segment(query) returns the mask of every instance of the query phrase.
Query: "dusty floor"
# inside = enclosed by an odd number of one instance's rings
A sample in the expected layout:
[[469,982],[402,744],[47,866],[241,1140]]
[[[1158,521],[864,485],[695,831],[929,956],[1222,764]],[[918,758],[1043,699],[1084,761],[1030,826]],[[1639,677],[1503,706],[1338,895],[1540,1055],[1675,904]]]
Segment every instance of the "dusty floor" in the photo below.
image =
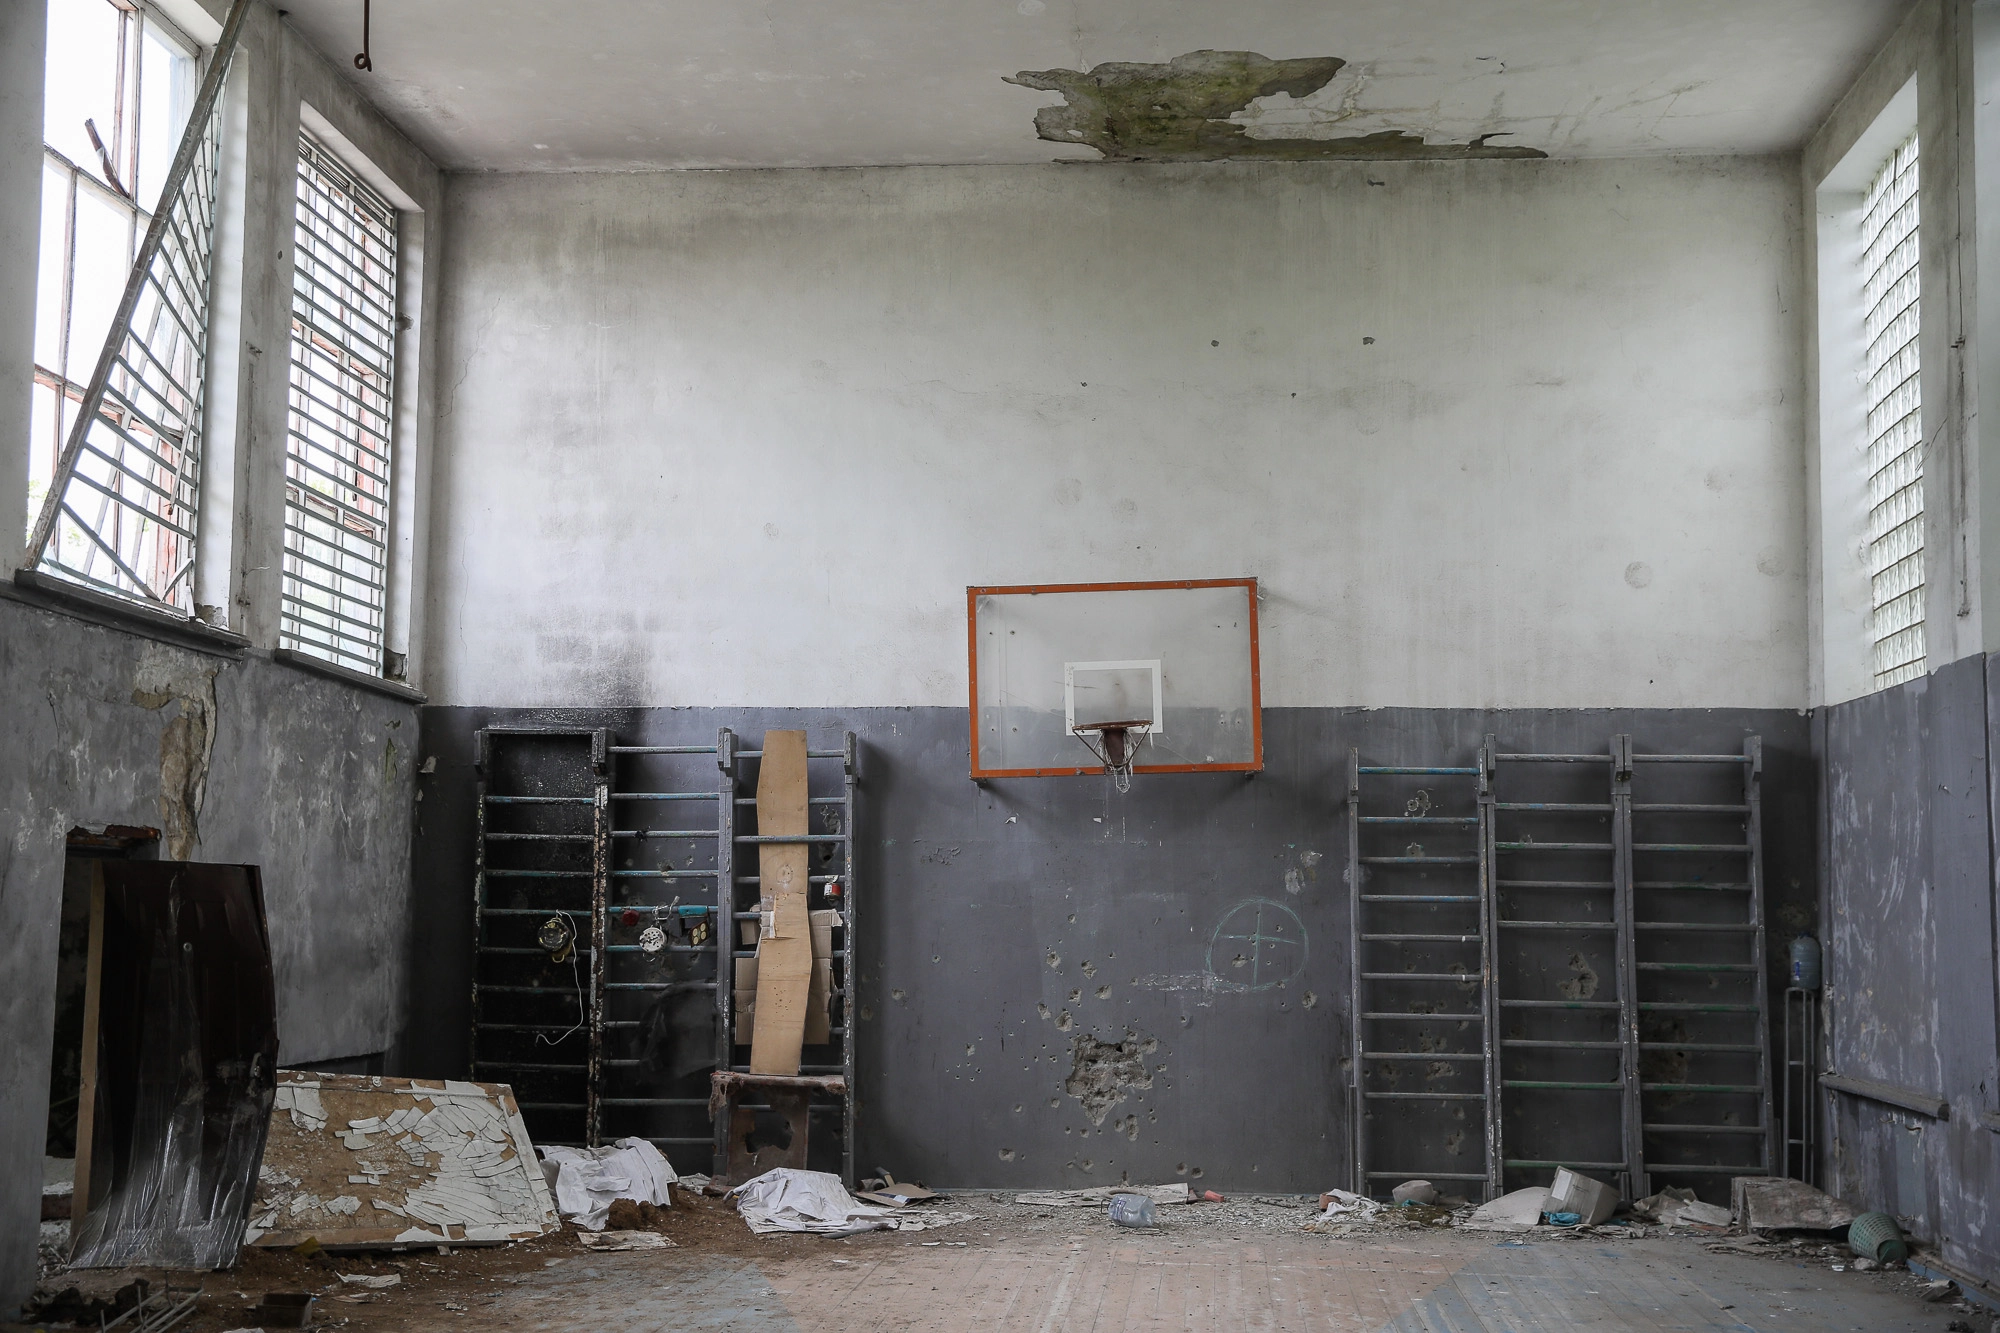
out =
[[[679,1193],[656,1227],[676,1248],[632,1253],[590,1253],[571,1230],[512,1247],[400,1254],[298,1256],[290,1252],[247,1251],[235,1270],[172,1279],[206,1289],[189,1333],[256,1327],[250,1306],[266,1291],[311,1291],[320,1297],[314,1327],[375,1331],[450,1329],[515,1333],[713,1329],[772,1331],[1016,1329],[1041,1333],[1124,1330],[1393,1330],[1397,1333],[1528,1333],[1532,1330],[1726,1330],[1742,1332],[1990,1333],[1991,1313],[1919,1299],[1920,1282],[1903,1272],[1855,1273],[1842,1247],[1783,1243],[1734,1253],[1711,1237],[1610,1238],[1533,1232],[1534,1239],[1429,1227],[1324,1236],[1300,1230],[1308,1209],[1287,1199],[1161,1208],[1162,1227],[1146,1233],[1114,1227],[1098,1210],[1023,1207],[987,1194],[959,1195],[946,1206],[978,1214],[976,1220],[932,1231],[871,1233],[842,1239],[751,1235],[727,1204]],[[130,1280],[133,1272],[52,1273],[45,1285],[105,1293]],[[398,1286],[363,1292],[340,1282],[340,1274],[398,1275]]]

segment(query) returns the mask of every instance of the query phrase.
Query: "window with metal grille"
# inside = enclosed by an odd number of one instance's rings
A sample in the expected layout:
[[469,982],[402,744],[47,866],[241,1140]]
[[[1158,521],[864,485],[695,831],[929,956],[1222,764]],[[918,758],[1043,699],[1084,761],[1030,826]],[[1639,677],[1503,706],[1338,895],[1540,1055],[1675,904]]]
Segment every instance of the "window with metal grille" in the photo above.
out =
[[[179,189],[163,200],[162,191],[197,99],[198,54],[193,42],[150,7],[125,0],[55,0],[49,5],[42,192],[29,473],[32,551],[40,569],[118,596],[191,611],[200,456],[200,409],[219,120],[209,116]],[[122,323],[119,317],[157,211],[164,211],[164,229]],[[104,385],[93,419],[80,425],[94,380]]]
[[1866,192],[1862,224],[1865,338],[1866,459],[1869,509],[1866,531],[1871,591],[1871,629],[1875,683],[1881,688],[1924,675],[1927,666],[1924,627],[1924,520],[1919,348],[1920,281],[1919,277],[1918,140],[1914,133],[1885,161]]
[[283,646],[377,676],[384,673],[384,624],[388,566],[397,249],[396,208],[309,134],[303,134],[298,161],[281,636]]

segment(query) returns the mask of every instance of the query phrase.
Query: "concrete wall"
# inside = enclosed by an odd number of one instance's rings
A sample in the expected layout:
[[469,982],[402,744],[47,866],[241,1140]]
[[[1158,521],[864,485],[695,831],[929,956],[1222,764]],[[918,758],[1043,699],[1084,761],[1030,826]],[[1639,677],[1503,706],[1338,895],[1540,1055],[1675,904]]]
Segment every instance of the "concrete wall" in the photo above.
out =
[[[197,600],[213,608],[211,619],[249,636],[248,651],[0,586],[0,709],[10,733],[0,752],[0,1020],[12,1036],[0,1058],[0,1314],[32,1284],[66,830],[115,822],[165,827],[164,855],[261,865],[277,969],[282,1058],[307,1063],[386,1051],[403,1014],[416,705],[270,660],[277,629],[295,159],[302,114],[366,156],[412,209],[413,247],[420,255],[440,196],[437,171],[266,5],[252,8],[227,88],[209,368]],[[0,3],[0,235],[32,237],[39,182],[45,4],[38,0]],[[15,244],[0,251],[0,540],[12,566],[26,522],[27,411],[37,253]],[[413,272],[399,404],[398,542],[402,578],[421,580],[422,515],[428,481],[427,283]],[[226,5],[219,0],[162,0],[198,41],[214,41]],[[423,637],[406,605],[391,633]]]
[[[978,787],[966,777],[962,708],[529,710],[427,707],[422,754],[438,763],[420,782],[413,951],[429,963],[413,977],[409,1067],[437,1076],[465,1069],[472,952],[473,734],[480,725],[609,726],[623,745],[713,744],[717,726],[733,727],[753,749],[767,727],[804,727],[816,748],[853,729],[860,740],[857,1047],[858,1165],[949,1186],[1050,1187],[1188,1179],[1222,1190],[1313,1191],[1348,1183],[1352,1121],[1346,1080],[1350,1003],[1345,769],[1350,746],[1379,764],[1469,763],[1489,731],[1509,750],[1603,753],[1613,733],[1630,733],[1641,752],[1739,752],[1746,732],[1764,737],[1767,879],[1773,919],[1811,928],[1814,803],[1808,719],[1791,710],[1587,710],[1267,709],[1267,770],[1260,775],[1141,775],[1122,797],[1102,778],[1000,779]],[[1208,956],[1218,921],[1250,899],[1276,901],[1297,914],[1307,937],[1298,975],[1261,990],[1231,990],[1228,964]],[[1079,1037],[1116,1041],[1157,1041],[1145,1058],[1153,1086],[1132,1089],[1096,1123],[1066,1087]],[[1559,999],[1575,940],[1553,941],[1540,998]],[[708,1122],[694,1113],[645,1133],[701,1136]],[[619,879],[617,900],[658,902],[657,886]],[[675,1149],[681,1170],[707,1170],[706,1146]],[[648,1085],[642,1096],[698,1096],[701,1089]],[[1458,1150],[1479,1170],[1477,1124]],[[673,827],[699,827],[701,816],[676,809]],[[1437,1038],[1454,1046],[1456,1022],[1440,1022]],[[607,1133],[636,1132],[631,1121],[607,1121]]]
[[1255,575],[1263,580],[1264,701],[1269,705],[1788,707],[1804,702],[1798,203],[1794,165],[1771,159],[1628,161],[943,168],[451,178],[430,635],[432,697],[469,705],[960,705],[964,698],[963,590],[968,584]]
[[1878,1099],[1832,1092],[1824,1099],[1827,1187],[1856,1205],[1901,1214],[1917,1235],[1938,1245],[1945,1260],[1989,1281],[2000,1273],[2000,1118],[2000,978],[1994,867],[1996,718],[2000,718],[2000,668],[1992,657],[1973,657],[1940,669],[1926,678],[1824,710],[1816,722],[1816,747],[1826,775],[1821,854],[1826,934],[1826,1069],[1948,1103],[1946,1116],[1935,1117]]

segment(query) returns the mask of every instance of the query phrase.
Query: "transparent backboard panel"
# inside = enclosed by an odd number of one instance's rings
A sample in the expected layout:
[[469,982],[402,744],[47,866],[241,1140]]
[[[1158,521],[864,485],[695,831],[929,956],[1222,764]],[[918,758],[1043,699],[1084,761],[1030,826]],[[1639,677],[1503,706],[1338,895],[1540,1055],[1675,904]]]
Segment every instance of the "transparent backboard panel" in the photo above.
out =
[[1149,729],[1135,747],[1134,772],[1242,771],[1262,768],[1261,714],[1257,662],[1255,579],[968,589],[971,649],[972,777],[1074,774],[1101,771],[1099,762],[1071,727],[1113,722],[1147,722]]

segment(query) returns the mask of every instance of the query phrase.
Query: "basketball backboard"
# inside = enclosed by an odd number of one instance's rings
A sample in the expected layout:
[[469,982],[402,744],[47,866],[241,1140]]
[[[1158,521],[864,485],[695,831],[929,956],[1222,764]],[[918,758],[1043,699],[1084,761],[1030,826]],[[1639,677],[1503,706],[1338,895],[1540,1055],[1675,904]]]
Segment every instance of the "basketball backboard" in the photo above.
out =
[[1133,727],[1133,772],[1255,771],[1262,768],[1261,706],[1258,673],[1256,580],[1231,580],[968,588],[971,722],[971,777],[1083,775],[1105,771],[1098,754],[1083,738],[1110,726]]

